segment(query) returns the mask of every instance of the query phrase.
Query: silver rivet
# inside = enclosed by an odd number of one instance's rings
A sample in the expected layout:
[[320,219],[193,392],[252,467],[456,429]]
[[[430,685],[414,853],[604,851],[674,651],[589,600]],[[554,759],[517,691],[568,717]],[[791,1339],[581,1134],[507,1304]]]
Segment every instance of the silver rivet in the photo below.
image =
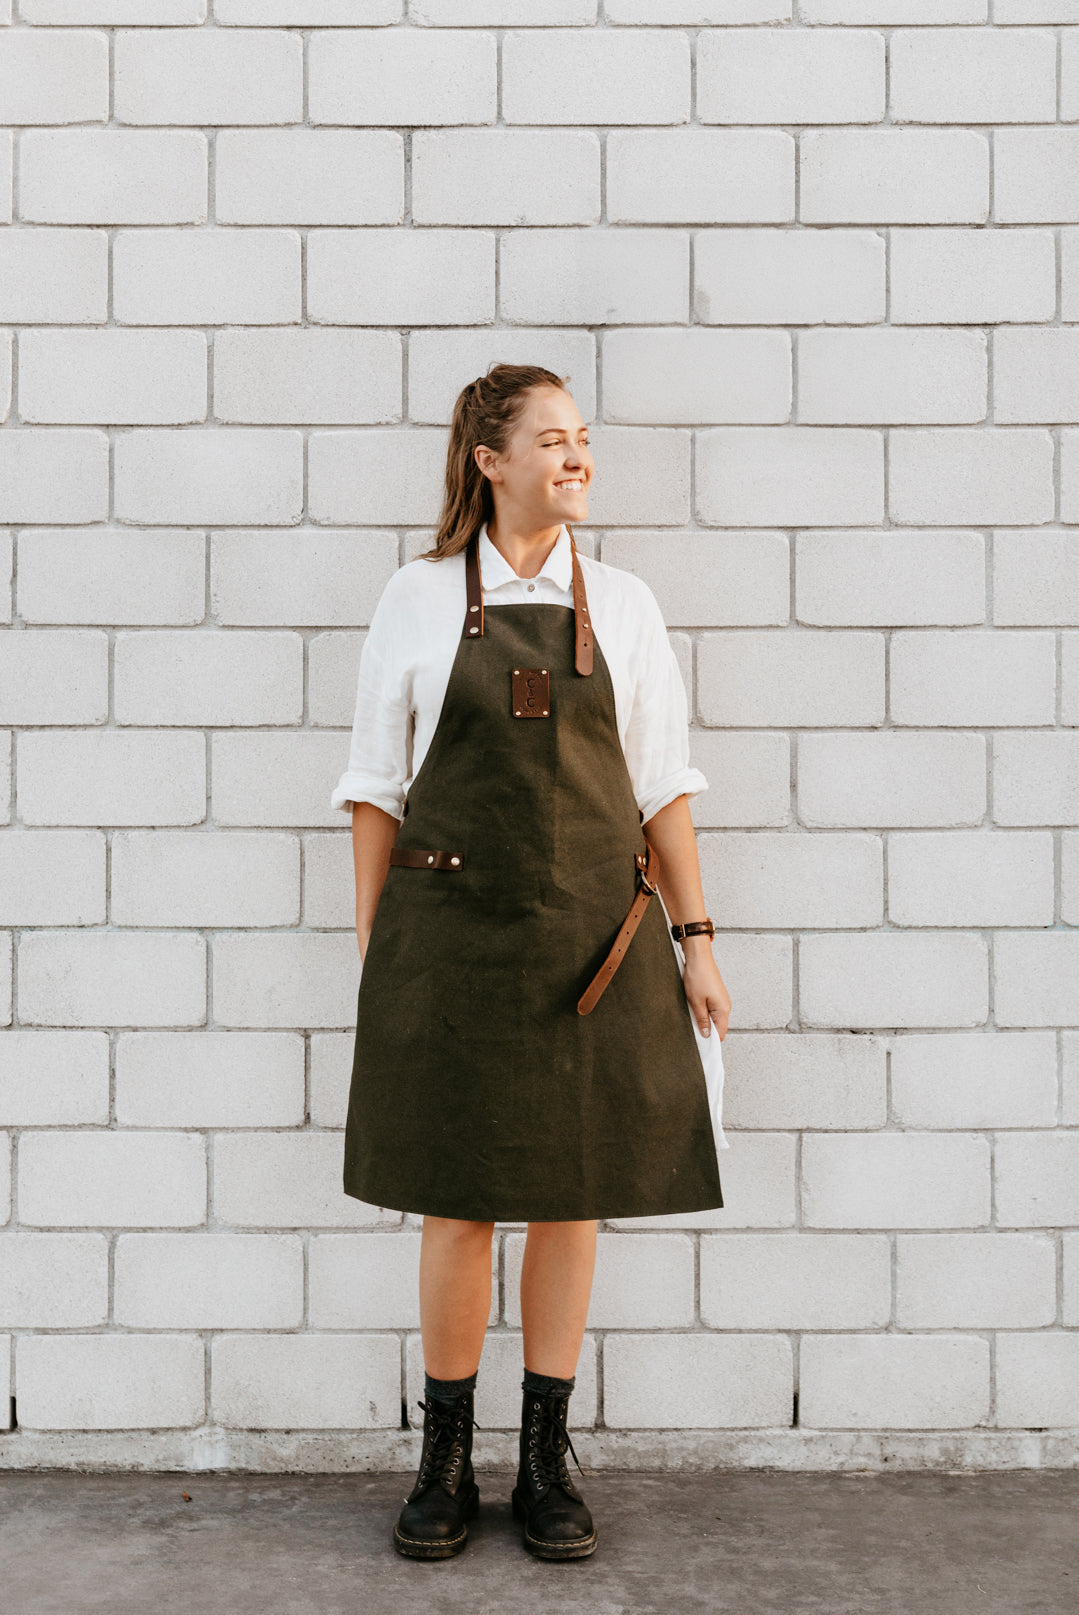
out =
[[474,625],[469,630],[470,634],[476,634],[478,631],[478,627]]
[[469,609],[471,612],[475,612],[479,610],[479,605],[472,605]]
[[460,865],[460,858],[457,856],[453,856],[451,859],[451,864],[455,866]]
[[428,864],[434,864],[434,855],[428,855]]
[[519,716],[522,715],[520,709],[515,710],[515,715]]
[[542,715],[549,715],[548,710],[549,709],[544,709]]
[[542,673],[546,674],[548,670],[546,668],[542,669]]
[[514,669],[514,675],[519,674],[520,669]]

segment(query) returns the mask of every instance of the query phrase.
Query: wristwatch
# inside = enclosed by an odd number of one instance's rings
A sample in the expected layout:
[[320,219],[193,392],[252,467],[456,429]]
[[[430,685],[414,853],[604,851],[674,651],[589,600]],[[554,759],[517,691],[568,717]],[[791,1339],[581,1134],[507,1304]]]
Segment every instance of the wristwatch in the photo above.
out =
[[714,937],[715,928],[713,922],[709,917],[701,920],[687,922],[683,924],[672,924],[670,928],[673,939],[680,942],[686,937],[694,935],[706,935],[710,938]]

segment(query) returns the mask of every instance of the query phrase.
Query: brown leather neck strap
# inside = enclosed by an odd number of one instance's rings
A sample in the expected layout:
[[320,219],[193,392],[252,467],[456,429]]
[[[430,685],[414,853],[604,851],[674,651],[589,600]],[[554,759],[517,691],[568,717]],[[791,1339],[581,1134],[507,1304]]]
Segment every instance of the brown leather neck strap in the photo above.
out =
[[591,675],[593,667],[593,651],[592,630],[583,575],[575,543],[570,531],[572,563],[572,583],[575,620],[575,668],[580,675]]
[[469,540],[466,550],[466,611],[462,637],[466,638],[482,636],[484,622],[482,588],[478,556],[478,532]]
[[658,859],[650,843],[646,843],[646,853],[636,855],[637,867],[641,877],[641,884],[625,919],[604,962],[578,1001],[577,1008],[579,1015],[588,1014],[594,1007],[620,965],[631,940],[642,919],[650,898],[656,892],[658,884]]
[[[575,621],[575,669],[580,675],[591,675],[593,668],[593,637],[584,579],[572,531],[567,527],[571,548],[573,605]],[[484,633],[484,611],[482,585],[478,554],[478,532],[470,539],[466,549],[466,609],[462,638],[479,638]]]

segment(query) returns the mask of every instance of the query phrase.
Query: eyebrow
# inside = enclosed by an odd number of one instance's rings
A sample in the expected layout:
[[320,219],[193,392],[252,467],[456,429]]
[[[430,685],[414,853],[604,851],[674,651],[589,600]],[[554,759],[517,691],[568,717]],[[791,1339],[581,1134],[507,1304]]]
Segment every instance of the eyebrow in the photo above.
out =
[[[552,426],[552,427],[543,429],[535,434],[537,436],[546,435],[552,433],[560,435],[564,435],[564,429]],[[578,429],[578,433],[588,431],[588,426],[583,426]]]

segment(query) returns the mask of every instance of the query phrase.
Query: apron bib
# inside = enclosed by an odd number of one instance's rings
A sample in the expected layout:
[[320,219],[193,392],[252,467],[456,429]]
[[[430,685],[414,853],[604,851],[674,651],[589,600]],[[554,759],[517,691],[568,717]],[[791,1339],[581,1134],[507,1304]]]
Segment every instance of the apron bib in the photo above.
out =
[[[590,1013],[578,1013],[578,1000],[606,958],[639,888],[638,856],[648,849],[618,732],[613,685],[602,650],[588,632],[589,676],[581,675],[580,612],[543,602],[479,607],[481,628],[468,608],[435,733],[410,790],[361,971],[344,1156],[344,1191],[374,1206],[455,1218],[519,1222],[673,1214],[723,1206],[705,1073],[663,907],[650,900],[614,975]],[[477,578],[475,536],[467,560],[470,580]]]

